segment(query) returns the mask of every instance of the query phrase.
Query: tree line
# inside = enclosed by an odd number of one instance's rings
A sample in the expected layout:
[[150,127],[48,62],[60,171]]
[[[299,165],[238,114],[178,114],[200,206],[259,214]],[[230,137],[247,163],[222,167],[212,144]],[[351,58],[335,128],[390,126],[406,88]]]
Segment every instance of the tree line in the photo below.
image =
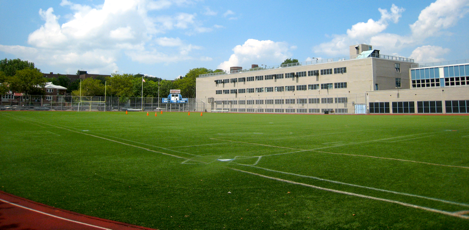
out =
[[171,89],[180,89],[183,97],[196,98],[196,79],[199,75],[221,71],[220,69],[215,71],[205,68],[196,68],[192,69],[183,77],[174,81],[157,78],[147,77],[141,74],[113,74],[109,77],[100,76],[93,78],[87,78],[83,80],[72,81],[67,76],[58,74],[57,78],[46,79],[42,73],[34,65],[34,63],[18,59],[5,59],[0,61],[0,95],[4,95],[10,91],[25,93],[27,95],[44,95],[44,87],[46,82],[50,81],[54,84],[66,87],[69,94],[76,96],[80,96],[80,83],[81,85],[81,96],[113,96],[125,98],[138,97],[142,97],[142,79],[144,79],[143,86],[143,97],[158,97],[158,88],[159,90],[159,97],[165,97],[169,94]]

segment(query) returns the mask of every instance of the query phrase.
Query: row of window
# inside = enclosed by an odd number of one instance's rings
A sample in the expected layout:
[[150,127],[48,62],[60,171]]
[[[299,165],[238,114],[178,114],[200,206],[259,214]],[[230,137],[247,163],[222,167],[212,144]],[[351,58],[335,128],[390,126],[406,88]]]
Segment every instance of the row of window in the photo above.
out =
[[[415,113],[415,109],[417,108],[417,112],[422,114],[429,113],[443,113],[443,108],[442,101],[417,101],[417,107],[415,107],[415,104],[412,100],[407,102],[392,102],[392,113]],[[451,101],[445,101],[445,105],[446,113],[469,113],[469,100],[455,100]],[[390,113],[389,102],[370,102],[369,105],[370,113]]]
[[[311,84],[307,85],[286,86],[266,87],[251,88],[241,89],[232,89],[220,90],[216,90],[215,94],[234,94],[251,93],[274,92],[295,91],[318,90],[319,88],[319,84]],[[337,83],[324,83],[320,85],[322,90],[323,89],[332,89],[333,87],[337,89],[343,88],[347,88],[347,82],[339,82]]]
[[412,80],[412,87],[415,88],[428,88],[445,86],[449,87],[454,86],[462,86],[469,85],[469,76],[467,77],[452,77],[448,78],[430,79]]
[[[299,77],[314,76],[318,76],[319,74],[319,70],[312,70],[308,71],[294,72],[289,73],[279,74],[265,75],[246,77],[237,78],[225,79],[220,79],[214,80],[216,84],[222,84],[229,83],[257,81],[268,80],[277,79],[290,78]],[[334,68],[334,74],[341,74],[346,73],[346,67],[342,67],[338,68]],[[328,75],[332,74],[332,69],[324,69],[320,70],[321,75]]]
[[267,109],[261,108],[232,108],[231,107],[230,112],[238,112],[259,113],[296,113],[323,113],[328,112],[330,113],[335,111],[335,113],[342,114],[346,114],[348,113],[348,109],[344,108],[332,109],[319,109],[315,108],[305,109],[289,109],[275,108],[277,109],[271,108],[265,108]]
[[215,101],[216,104],[230,104],[234,105],[238,104],[242,105],[246,104],[250,105],[255,104],[306,104],[324,104],[343,103],[347,103],[349,98],[345,97],[337,97],[335,98],[309,98],[287,99],[268,99],[262,100],[264,99],[250,100],[233,100]]
[[[412,69],[411,72],[411,79],[413,80],[426,79],[433,79],[440,78],[440,68],[438,67],[432,67],[434,68]],[[469,76],[469,65],[457,65],[455,66],[449,66],[443,67],[443,70],[444,78],[455,77],[464,77]]]

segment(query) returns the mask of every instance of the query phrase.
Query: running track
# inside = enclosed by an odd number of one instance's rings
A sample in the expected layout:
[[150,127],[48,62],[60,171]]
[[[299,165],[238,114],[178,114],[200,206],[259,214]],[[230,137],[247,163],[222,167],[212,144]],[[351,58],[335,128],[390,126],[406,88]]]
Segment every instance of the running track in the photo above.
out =
[[123,230],[150,230],[152,229],[119,222],[88,216],[52,207],[32,201],[0,191],[0,230],[10,230],[19,229],[23,230],[50,229],[54,229],[69,230],[73,229],[94,230],[104,230],[108,229]]

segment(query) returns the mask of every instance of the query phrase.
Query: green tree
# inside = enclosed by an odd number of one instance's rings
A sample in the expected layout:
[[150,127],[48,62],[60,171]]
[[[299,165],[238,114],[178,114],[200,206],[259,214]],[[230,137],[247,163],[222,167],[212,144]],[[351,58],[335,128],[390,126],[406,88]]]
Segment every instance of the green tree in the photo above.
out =
[[[104,84],[102,84],[100,80],[91,78],[85,78],[81,83],[81,96],[103,96],[104,94]],[[72,95],[75,96],[80,96],[80,89],[72,91]]]
[[170,89],[175,89],[173,81],[167,80],[162,80],[160,83],[160,98],[164,98],[168,96],[170,93]]
[[68,89],[71,83],[71,80],[67,77],[63,75],[58,74],[57,78],[52,78],[52,82],[53,84],[62,86],[67,88]]
[[2,95],[6,94],[9,90],[7,79],[7,77],[3,71],[0,71],[0,95]]
[[75,90],[78,90],[80,85],[80,79],[78,79],[70,83],[68,87],[67,88],[67,93],[70,93]]
[[30,69],[35,69],[40,72],[40,70],[35,68],[34,63],[17,59],[3,59],[5,60],[0,60],[0,71],[3,71],[7,77],[11,77],[16,75],[17,70]]
[[133,96],[133,85],[132,81],[133,79],[133,75],[129,74],[114,74],[110,77],[106,77],[107,85],[107,94],[109,95],[128,98]]
[[[175,81],[173,86],[176,88],[180,89],[183,96],[183,97],[194,98],[196,97],[196,78],[197,78],[202,74],[214,73],[215,72],[211,70],[206,68],[201,67],[203,68],[196,68],[192,69],[181,79],[179,79]],[[216,72],[224,72],[221,70],[216,70]]]
[[46,81],[43,75],[39,70],[35,69],[25,68],[27,69],[17,70],[15,75],[8,80],[10,84],[10,90],[18,92],[22,92],[28,95],[39,94],[37,93],[43,94],[43,89],[45,85]]
[[283,63],[282,62],[281,66],[294,65],[299,65],[298,59],[294,59],[288,58],[290,59],[285,59]]

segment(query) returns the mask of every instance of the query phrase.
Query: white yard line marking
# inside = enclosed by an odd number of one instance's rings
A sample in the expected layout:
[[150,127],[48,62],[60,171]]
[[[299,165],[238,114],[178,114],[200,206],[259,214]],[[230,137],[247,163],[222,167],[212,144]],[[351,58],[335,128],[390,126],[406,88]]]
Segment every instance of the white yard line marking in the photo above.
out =
[[255,143],[240,141],[229,140],[225,139],[217,138],[211,138],[209,139],[216,140],[230,142],[237,143],[241,143],[253,145],[266,146],[264,147],[280,148],[284,149],[299,150],[295,148],[284,147],[271,145]]
[[421,139],[433,136],[435,135],[430,135],[426,136],[418,137],[406,139],[393,141],[388,141],[385,143],[394,143],[399,142],[412,140]]
[[83,225],[100,229],[108,230],[112,230],[111,229],[98,226],[89,224],[82,222],[69,219],[54,215],[44,212],[40,211],[30,208],[20,205],[14,203],[1,199],[0,200],[1,201],[8,204],[34,212],[38,213],[55,218],[71,222]]
[[353,184],[337,181],[325,179],[317,177],[298,174],[280,171],[261,167],[256,166],[252,165],[239,164],[237,165],[242,165],[248,167],[250,167],[267,171],[279,173],[289,175],[306,178],[322,181],[338,184],[367,189],[372,190],[389,193],[406,196],[413,197],[430,200],[449,204],[458,205],[460,206],[469,207],[469,204],[452,201],[445,200],[436,198],[423,196],[419,195],[394,191],[365,186]]
[[469,169],[469,167],[465,166],[459,166],[451,165],[439,164],[435,163],[425,162],[410,160],[395,158],[379,157],[375,156],[361,155],[353,154],[341,153],[337,153],[321,151],[316,151],[316,152],[329,154],[340,155],[350,156],[357,157],[365,157],[378,159],[389,160],[407,162],[420,164],[424,164],[436,166],[447,167],[456,168]]
[[[188,159],[188,158],[171,154],[154,150],[139,146],[130,144],[107,138],[91,134],[83,132],[77,131],[71,129],[53,125],[49,124],[42,124],[45,125],[57,128],[80,134],[97,138],[108,141],[124,145],[140,149],[151,152],[158,153],[164,155],[173,157],[181,159]],[[37,123],[39,123],[35,121],[31,121],[29,122]]]
[[455,213],[436,209],[407,203],[388,199],[381,198],[365,195],[354,193],[337,190],[333,189],[325,188],[308,184],[292,181],[274,177],[272,177],[260,174],[242,170],[233,168],[229,168],[232,170],[261,177],[282,182],[292,184],[308,187],[320,190],[341,194],[363,198],[373,200],[386,202],[396,204],[407,207],[428,211],[445,215],[450,216],[457,217],[463,219],[469,219],[469,216],[460,215]]
[[206,146],[219,145],[226,144],[228,143],[215,143],[211,144],[202,144],[198,145],[184,146],[179,146],[171,147],[170,150],[176,148],[189,148],[193,147]]
[[47,132],[58,136],[62,136],[60,135],[50,131],[45,131]]

